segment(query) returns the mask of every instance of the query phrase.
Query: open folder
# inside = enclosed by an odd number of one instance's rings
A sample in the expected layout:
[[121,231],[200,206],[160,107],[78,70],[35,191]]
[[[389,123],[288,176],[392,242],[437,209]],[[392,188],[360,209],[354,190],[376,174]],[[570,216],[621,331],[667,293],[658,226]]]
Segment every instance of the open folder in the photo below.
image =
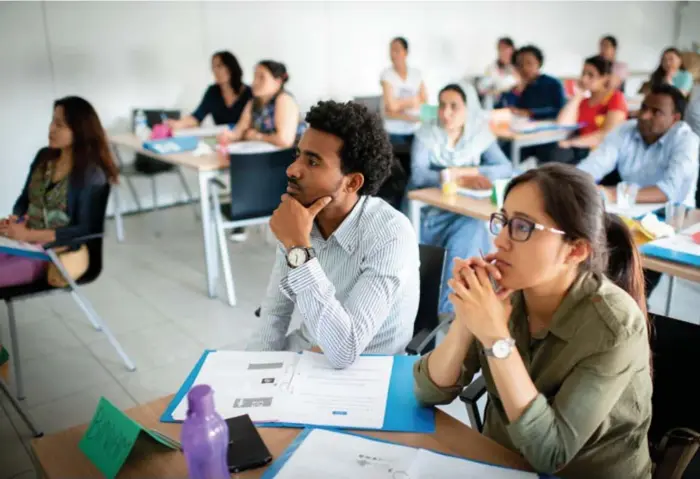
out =
[[645,244],[641,247],[640,251],[646,255],[674,262],[693,266],[700,267],[700,244],[695,242],[694,236],[700,234],[700,222],[688,228],[673,236],[659,239]]
[[427,450],[396,444],[373,438],[340,432],[317,429],[305,429],[275,462],[263,474],[262,479],[349,479],[362,478],[385,479],[436,479],[455,478],[464,479],[477,478],[500,479],[535,479],[545,476],[442,454]]
[[16,241],[2,236],[0,236],[0,252],[14,256],[21,256],[48,261],[49,257],[48,255],[41,246]]
[[162,422],[178,422],[185,419],[187,406],[186,393],[196,384],[207,384],[212,387],[217,411],[226,418],[248,413],[257,426],[280,427],[303,427],[309,425],[323,427],[429,433],[435,431],[435,414],[433,408],[423,408],[418,404],[414,394],[412,367],[417,357],[368,355],[362,356],[350,367],[342,370],[334,369],[323,355],[319,353],[219,351],[206,351],[171,402],[161,418]]

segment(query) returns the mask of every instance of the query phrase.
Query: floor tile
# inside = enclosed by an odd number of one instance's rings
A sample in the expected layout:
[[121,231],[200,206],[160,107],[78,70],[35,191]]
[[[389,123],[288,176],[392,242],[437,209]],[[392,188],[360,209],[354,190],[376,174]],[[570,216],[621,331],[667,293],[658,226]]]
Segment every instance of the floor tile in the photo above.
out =
[[133,373],[126,373],[117,376],[117,380],[134,399],[140,404],[148,402],[170,394],[174,394],[178,390],[201,356],[201,353],[190,357],[177,360],[170,363],[166,366],[156,368],[149,370],[138,370]]
[[[167,365],[177,360],[199,354],[204,350],[204,345],[166,322],[155,326],[151,326],[129,333],[117,335],[116,338],[139,370],[149,370]],[[91,343],[87,346],[101,364],[116,376],[125,372],[125,365],[107,339],[102,339]]]
[[26,399],[25,406],[31,408],[38,405],[48,403],[72,394],[96,387],[114,380],[108,372],[93,356],[84,346],[55,351],[53,354],[46,355],[22,362],[22,366]]
[[103,396],[119,409],[127,409],[136,405],[134,400],[116,380],[105,383],[39,406],[29,408],[29,412],[38,427],[48,434],[90,421],[93,416],[99,401]]

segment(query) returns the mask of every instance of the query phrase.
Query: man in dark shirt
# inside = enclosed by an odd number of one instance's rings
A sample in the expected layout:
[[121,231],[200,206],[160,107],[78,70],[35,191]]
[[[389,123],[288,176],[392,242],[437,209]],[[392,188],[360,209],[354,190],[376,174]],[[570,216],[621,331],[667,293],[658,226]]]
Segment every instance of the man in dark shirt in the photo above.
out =
[[[521,48],[516,52],[515,63],[523,88],[514,106],[510,110],[516,115],[526,117],[535,120],[555,119],[566,102],[563,86],[559,80],[555,78],[540,72],[544,59],[542,51],[534,45],[528,45]],[[552,155],[556,147],[556,142],[522,149],[520,158],[525,159],[531,156],[537,157],[540,163],[544,163],[552,160]],[[509,147],[504,151],[510,151]]]

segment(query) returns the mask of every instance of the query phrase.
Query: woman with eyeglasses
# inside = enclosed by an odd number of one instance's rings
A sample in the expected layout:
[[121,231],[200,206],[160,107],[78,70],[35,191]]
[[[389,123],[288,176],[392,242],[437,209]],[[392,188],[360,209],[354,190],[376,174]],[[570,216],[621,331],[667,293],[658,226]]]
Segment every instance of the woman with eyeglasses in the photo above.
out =
[[588,175],[568,165],[552,164],[523,173],[508,185],[502,210],[491,217],[490,228],[498,251],[489,256],[456,261],[449,284],[456,315],[443,342],[417,363],[414,371],[418,400],[425,405],[450,403],[481,369],[489,395],[483,434],[524,456],[536,471],[568,478],[650,478],[652,469],[646,435],[650,424],[652,389],[649,338],[641,262],[629,231],[620,219],[605,213],[602,198]]

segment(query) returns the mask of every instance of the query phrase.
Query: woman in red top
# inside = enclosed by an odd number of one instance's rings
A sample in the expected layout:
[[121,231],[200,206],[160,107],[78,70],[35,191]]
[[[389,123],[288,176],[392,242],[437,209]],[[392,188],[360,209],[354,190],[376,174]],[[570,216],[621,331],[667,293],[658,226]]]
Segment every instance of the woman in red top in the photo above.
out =
[[606,134],[624,122],[628,116],[627,105],[623,93],[616,89],[611,88],[611,78],[613,63],[601,56],[593,56],[585,60],[577,91],[560,112],[557,119],[558,124],[566,124],[583,123],[576,137],[559,142],[559,147],[564,148],[573,148],[575,158],[579,160],[586,156],[591,149],[598,146]]

